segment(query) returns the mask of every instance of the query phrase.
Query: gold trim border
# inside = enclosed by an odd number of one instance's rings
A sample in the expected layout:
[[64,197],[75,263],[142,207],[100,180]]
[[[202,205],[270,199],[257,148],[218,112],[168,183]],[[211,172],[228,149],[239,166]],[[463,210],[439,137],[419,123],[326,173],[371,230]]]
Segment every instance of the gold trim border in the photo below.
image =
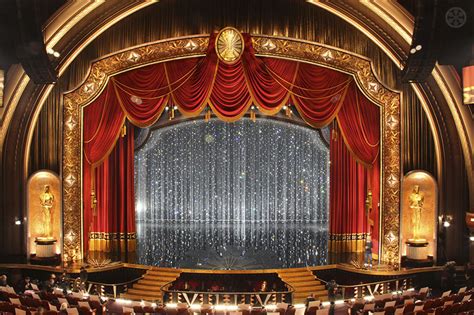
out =
[[[363,93],[381,108],[382,147],[381,172],[382,179],[380,221],[382,225],[381,242],[381,260],[390,263],[398,263],[400,258],[399,244],[400,222],[400,179],[401,173],[400,150],[400,110],[401,93],[389,89],[383,85],[374,73],[370,60],[353,53],[322,44],[300,40],[270,36],[252,35],[253,46],[257,55],[301,61],[338,70],[352,75]],[[75,89],[64,94],[63,137],[63,174],[64,248],[63,252],[76,260],[83,259],[82,227],[82,109],[95,99],[103,89],[111,76],[150,64],[206,55],[210,35],[198,35],[165,40],[127,49],[105,57],[92,63],[90,71],[85,81]]]

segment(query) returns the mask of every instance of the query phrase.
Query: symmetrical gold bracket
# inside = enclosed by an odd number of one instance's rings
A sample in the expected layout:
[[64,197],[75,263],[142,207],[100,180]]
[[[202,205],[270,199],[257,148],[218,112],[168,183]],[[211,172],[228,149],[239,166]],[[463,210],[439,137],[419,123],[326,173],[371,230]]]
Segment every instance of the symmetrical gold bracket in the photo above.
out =
[[[381,202],[381,258],[384,262],[399,263],[399,238],[400,178],[401,174],[400,161],[400,106],[401,94],[385,87],[378,79],[373,71],[370,60],[356,54],[321,44],[294,39],[257,35],[252,35],[252,41],[256,54],[260,56],[289,59],[313,64],[337,70],[352,75],[363,93],[381,108],[382,147],[381,154],[382,197]],[[109,78],[114,75],[151,64],[186,58],[205,56],[209,42],[209,35],[199,35],[166,40],[129,48],[105,57],[92,63],[89,74],[84,82],[75,89],[64,94],[63,137],[63,165],[64,253],[76,260],[83,259],[82,242],[82,117],[83,108],[95,99],[107,84]]]

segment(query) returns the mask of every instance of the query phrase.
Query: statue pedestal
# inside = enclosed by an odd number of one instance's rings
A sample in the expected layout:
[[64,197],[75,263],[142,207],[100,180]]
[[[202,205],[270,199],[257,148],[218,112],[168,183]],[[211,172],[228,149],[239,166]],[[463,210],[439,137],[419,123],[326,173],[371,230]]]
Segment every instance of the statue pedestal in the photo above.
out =
[[39,237],[35,239],[36,247],[36,257],[41,258],[49,258],[56,257],[56,245],[57,240],[53,238],[43,237]]
[[424,239],[410,239],[406,242],[407,248],[406,253],[406,257],[411,260],[426,260],[428,256],[428,242]]

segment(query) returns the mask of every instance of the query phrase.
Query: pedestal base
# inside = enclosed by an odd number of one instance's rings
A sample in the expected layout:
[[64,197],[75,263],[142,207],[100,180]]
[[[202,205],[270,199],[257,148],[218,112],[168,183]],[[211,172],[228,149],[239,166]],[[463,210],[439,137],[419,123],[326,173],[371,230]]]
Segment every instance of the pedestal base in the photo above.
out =
[[49,266],[57,266],[61,264],[61,255],[57,254],[53,257],[43,258],[37,257],[37,255],[33,254],[30,257],[30,262],[31,264]]
[[423,260],[427,259],[428,255],[428,242],[425,240],[409,240],[406,242],[407,248],[406,253],[406,257],[411,260]]
[[35,239],[36,247],[36,257],[41,258],[51,258],[56,256],[56,245],[57,240],[53,238],[47,238],[39,237]]
[[432,256],[429,256],[422,260],[412,260],[406,257],[407,256],[402,256],[401,263],[401,267],[408,268],[413,268],[432,267],[434,264],[434,260]]

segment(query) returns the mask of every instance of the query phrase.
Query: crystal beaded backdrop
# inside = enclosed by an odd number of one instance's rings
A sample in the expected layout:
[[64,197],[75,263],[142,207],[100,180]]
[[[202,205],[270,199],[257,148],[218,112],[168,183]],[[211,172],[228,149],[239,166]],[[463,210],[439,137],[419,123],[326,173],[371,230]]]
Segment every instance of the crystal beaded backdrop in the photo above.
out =
[[320,138],[317,130],[268,119],[259,119],[255,122],[245,118],[235,123],[226,123],[216,119],[206,122],[202,120],[182,123],[154,130],[145,145],[136,151],[135,160],[136,217],[137,223],[139,262],[143,264],[175,267],[229,269],[291,267],[327,264],[327,254],[329,175],[329,150]]

